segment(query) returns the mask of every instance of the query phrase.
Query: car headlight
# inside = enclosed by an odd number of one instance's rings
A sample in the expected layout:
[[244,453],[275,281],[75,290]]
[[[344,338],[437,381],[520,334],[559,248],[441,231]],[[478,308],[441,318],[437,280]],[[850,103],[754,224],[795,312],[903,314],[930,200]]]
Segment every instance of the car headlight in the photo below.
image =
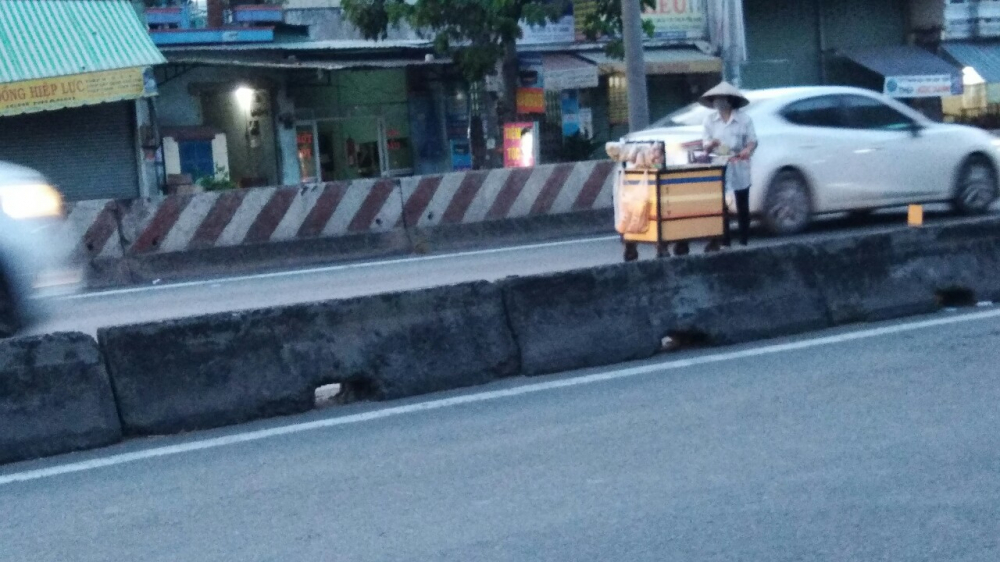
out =
[[0,187],[0,206],[5,214],[14,219],[20,220],[53,217],[61,216],[63,209],[63,200],[61,195],[53,186],[43,183],[35,184],[20,184]]

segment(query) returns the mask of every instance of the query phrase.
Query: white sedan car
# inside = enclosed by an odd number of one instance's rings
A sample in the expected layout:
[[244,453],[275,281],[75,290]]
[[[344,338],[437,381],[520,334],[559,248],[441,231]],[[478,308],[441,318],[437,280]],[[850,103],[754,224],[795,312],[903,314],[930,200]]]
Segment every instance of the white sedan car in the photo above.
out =
[[[936,123],[904,105],[872,91],[847,87],[801,87],[750,91],[745,93],[751,104],[743,109],[753,119],[760,145],[752,161],[751,211],[774,233],[783,234],[801,232],[815,215],[840,212],[866,212],[874,209],[921,203],[948,202],[963,213],[985,213],[998,198],[998,171],[1000,167],[1000,139],[978,128]],[[674,162],[687,163],[687,152],[681,145],[700,140],[703,123],[710,110],[695,103],[664,118],[648,129],[626,136],[625,141],[662,141],[666,143],[668,164]]]

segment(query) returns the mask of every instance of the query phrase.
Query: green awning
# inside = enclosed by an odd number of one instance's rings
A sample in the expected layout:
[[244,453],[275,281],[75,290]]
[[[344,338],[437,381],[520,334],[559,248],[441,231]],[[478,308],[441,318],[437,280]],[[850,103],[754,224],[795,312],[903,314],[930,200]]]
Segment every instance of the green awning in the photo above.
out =
[[166,62],[150,38],[131,3],[127,0],[0,0],[0,84],[156,65]]

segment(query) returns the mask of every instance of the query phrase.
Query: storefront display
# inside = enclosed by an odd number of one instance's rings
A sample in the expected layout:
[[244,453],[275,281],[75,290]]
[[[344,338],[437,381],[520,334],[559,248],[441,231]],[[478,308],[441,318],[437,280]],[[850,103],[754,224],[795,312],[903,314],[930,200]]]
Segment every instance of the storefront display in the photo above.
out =
[[538,124],[534,122],[518,122],[504,124],[504,168],[530,167],[536,165],[539,151],[538,140]]

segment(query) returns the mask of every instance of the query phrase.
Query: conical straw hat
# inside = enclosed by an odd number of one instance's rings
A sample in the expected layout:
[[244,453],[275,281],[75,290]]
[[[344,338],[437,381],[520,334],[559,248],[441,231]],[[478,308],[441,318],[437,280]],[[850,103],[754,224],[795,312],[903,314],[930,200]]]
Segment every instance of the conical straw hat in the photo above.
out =
[[698,102],[707,107],[712,108],[712,99],[716,97],[729,97],[732,99],[734,108],[742,108],[749,104],[749,100],[734,86],[726,82],[722,82],[702,95]]

